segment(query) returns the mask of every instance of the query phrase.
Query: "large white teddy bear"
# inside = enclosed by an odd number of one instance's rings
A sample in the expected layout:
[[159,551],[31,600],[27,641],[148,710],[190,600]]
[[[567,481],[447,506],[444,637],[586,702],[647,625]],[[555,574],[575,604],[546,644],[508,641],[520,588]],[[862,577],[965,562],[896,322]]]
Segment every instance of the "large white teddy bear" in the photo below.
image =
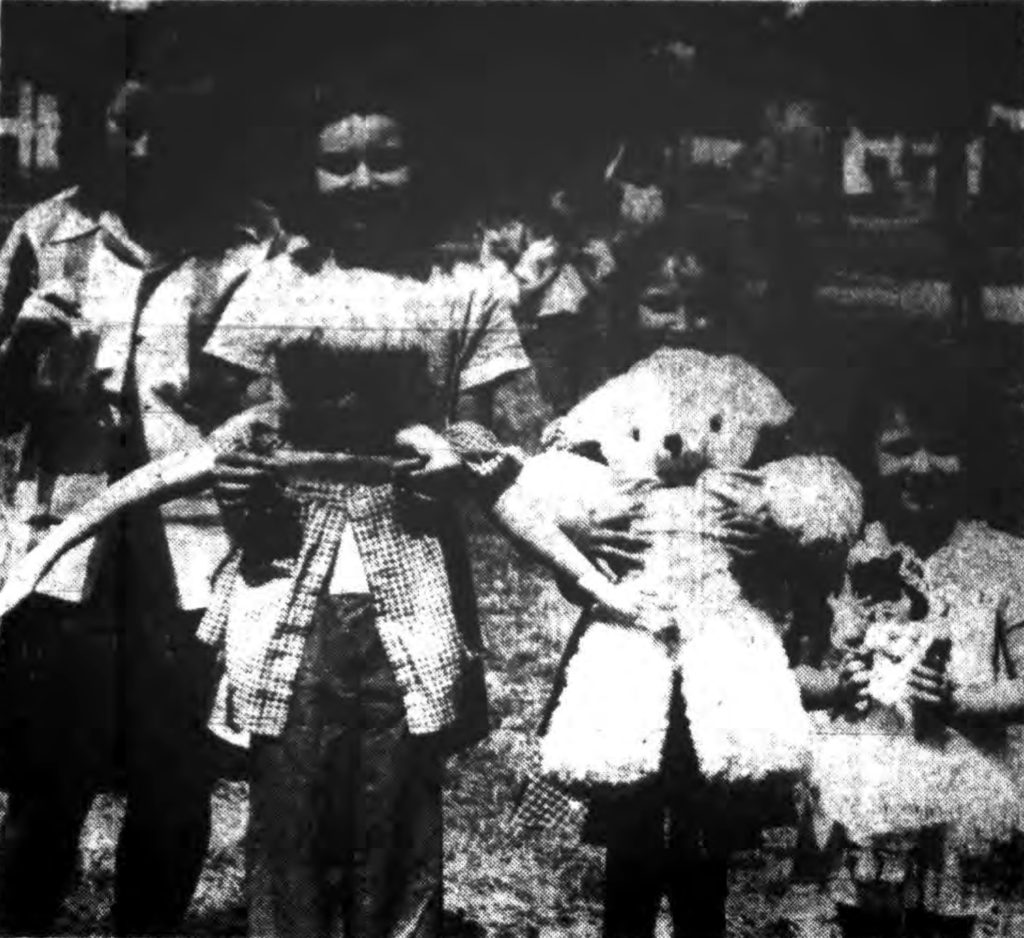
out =
[[675,673],[679,672],[689,731],[702,775],[710,782],[733,786],[795,776],[806,768],[811,750],[811,727],[783,646],[779,623],[749,596],[728,552],[715,534],[715,508],[741,487],[776,524],[793,550],[817,556],[842,550],[856,535],[863,519],[860,489],[850,475],[829,457],[796,456],[759,464],[759,450],[783,447],[794,410],[770,380],[740,358],[666,347],[600,387],[548,430],[546,451],[526,461],[516,486],[536,500],[538,512],[555,513],[570,526],[638,503],[641,513],[632,530],[648,539],[643,568],[626,574],[621,582],[637,596],[638,622],[623,624],[593,607],[579,623],[541,743],[542,773],[577,793],[626,786],[654,777],[660,769]]

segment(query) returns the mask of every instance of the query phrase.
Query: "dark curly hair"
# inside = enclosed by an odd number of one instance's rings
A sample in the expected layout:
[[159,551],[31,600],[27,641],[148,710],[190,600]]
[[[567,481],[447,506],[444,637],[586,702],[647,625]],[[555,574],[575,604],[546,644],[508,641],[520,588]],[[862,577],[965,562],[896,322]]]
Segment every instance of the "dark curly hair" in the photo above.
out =
[[959,455],[965,468],[969,504],[965,507],[974,513],[985,514],[985,500],[990,496],[999,461],[998,452],[1003,433],[999,401],[984,371],[973,358],[971,350],[950,340],[924,335],[908,329],[895,336],[891,335],[872,349],[867,364],[861,370],[859,395],[846,428],[842,454],[846,464],[864,484],[868,510],[872,513],[876,469],[874,453],[876,438],[885,421],[898,411],[903,413],[924,436],[945,451]]

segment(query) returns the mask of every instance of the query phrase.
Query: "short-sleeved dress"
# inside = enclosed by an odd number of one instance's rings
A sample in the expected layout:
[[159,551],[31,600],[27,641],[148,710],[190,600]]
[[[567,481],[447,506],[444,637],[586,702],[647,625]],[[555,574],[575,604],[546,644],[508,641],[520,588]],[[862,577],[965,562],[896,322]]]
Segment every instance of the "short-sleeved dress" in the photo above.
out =
[[[301,608],[326,591],[368,593],[374,597],[378,630],[403,693],[411,732],[422,734],[449,732],[460,738],[465,722],[480,728],[482,700],[469,701],[466,691],[467,665],[478,659],[479,631],[464,542],[453,512],[441,505],[424,528],[413,530],[388,479],[343,482],[320,488],[303,485],[285,493],[295,499],[303,533],[276,582],[248,603],[237,563],[220,576],[200,637],[227,650],[227,691],[231,693],[215,717],[215,729],[274,736],[281,731],[309,620]],[[505,298],[473,270],[423,276],[341,268],[300,242],[288,253],[263,266],[235,297],[205,349],[209,354],[252,373],[276,376],[275,349],[302,336],[329,355],[313,368],[294,367],[288,379],[315,405],[320,392],[334,396],[329,428],[312,421],[297,448],[361,451],[383,447],[403,425],[422,421],[443,430],[454,417],[459,394],[494,383],[529,367]],[[347,371],[384,375],[386,380],[340,395]],[[394,361],[411,361],[419,377],[406,382]],[[326,433],[327,445],[316,445],[319,433]],[[323,361],[334,361],[335,376]],[[403,403],[398,414],[388,408]],[[276,387],[279,398],[288,388]]]
[[[907,807],[875,798],[869,791],[872,769],[863,777],[833,780],[832,797],[858,803],[851,816],[863,816],[868,825],[884,814],[898,830],[873,836],[852,836],[842,827],[832,828],[831,818],[819,817],[821,836],[832,830],[830,892],[840,907],[900,908],[956,916],[974,916],[990,904],[991,894],[984,887],[982,870],[987,869],[999,846],[992,842],[993,853],[965,843],[965,835],[990,828],[1005,833],[1019,826],[1020,778],[1017,728],[979,726],[958,728],[954,743],[944,744],[951,768],[943,790],[912,796],[913,810],[931,805],[962,805],[970,820],[960,829],[956,820],[912,829],[905,823]],[[999,677],[1015,677],[1021,665],[1015,652],[1024,618],[1024,542],[978,521],[959,522],[946,544],[919,565],[920,582],[927,584],[928,601],[945,603],[951,648],[948,675],[962,685],[984,685]],[[917,744],[921,761],[918,769],[912,742],[902,738],[879,741],[890,752],[905,752],[907,763],[900,771],[909,771],[924,785],[925,773],[933,767],[945,778],[941,761],[928,757],[925,743]],[[870,544],[872,556],[883,557],[892,546],[882,524],[869,523],[861,544]],[[955,761],[969,759],[976,768],[956,774]],[[878,772],[885,759],[880,755],[874,766]],[[964,740],[972,749],[965,755]]]

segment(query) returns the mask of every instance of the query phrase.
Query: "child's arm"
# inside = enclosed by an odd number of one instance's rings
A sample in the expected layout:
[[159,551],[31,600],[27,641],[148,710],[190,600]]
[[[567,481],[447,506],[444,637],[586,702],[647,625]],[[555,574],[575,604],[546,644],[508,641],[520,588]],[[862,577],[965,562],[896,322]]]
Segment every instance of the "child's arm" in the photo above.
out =
[[[952,725],[972,724],[1005,725],[1024,722],[1024,677],[997,676],[985,684],[959,685],[942,670],[930,667],[922,662],[913,669],[908,681],[913,699],[916,703],[939,710]],[[1004,630],[1006,654],[1012,659],[1012,674],[1019,675],[1024,642],[1020,625]]]
[[611,581],[591,563],[559,526],[556,513],[544,502],[533,497],[528,487],[515,481],[489,505],[488,514],[495,525],[526,553],[532,556],[619,620],[628,623],[634,623],[639,616],[638,596]]
[[[555,574],[563,577],[619,619],[633,622],[637,613],[633,595],[603,575],[585,556],[559,526],[558,512],[552,508],[542,470],[538,472],[535,464],[530,471],[519,470],[513,473],[498,470],[486,473],[483,480],[489,483],[472,487],[477,500],[495,525],[521,550],[542,563]],[[501,460],[511,458],[496,445],[490,446],[490,435],[482,428],[459,423],[446,436],[422,424],[405,428],[396,435],[396,442],[420,455],[437,471],[459,467],[472,478],[474,462],[479,467],[491,462],[497,467]]]
[[952,688],[951,707],[953,720],[967,722],[980,721],[1008,724],[1024,722],[1024,679],[1003,679],[993,681],[989,686]]
[[982,685],[961,686],[940,671],[921,662],[911,671],[908,681],[912,701],[916,704],[936,711],[952,724],[984,723],[991,725],[1006,725],[1024,721],[1024,680],[1001,678]]
[[809,710],[848,709],[858,712],[864,712],[868,706],[867,691],[870,676],[864,662],[859,656],[848,656],[839,668],[820,667],[804,664],[797,665],[793,670],[805,708]]

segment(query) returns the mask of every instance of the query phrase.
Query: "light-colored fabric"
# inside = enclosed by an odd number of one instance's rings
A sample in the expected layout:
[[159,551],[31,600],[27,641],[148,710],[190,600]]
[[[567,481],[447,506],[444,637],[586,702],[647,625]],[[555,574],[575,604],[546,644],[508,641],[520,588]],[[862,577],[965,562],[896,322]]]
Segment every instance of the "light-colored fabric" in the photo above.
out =
[[[492,383],[506,376],[530,368],[511,315],[509,299],[486,271],[465,266],[448,275],[436,271],[426,280],[363,269],[340,269],[329,259],[313,274],[300,265],[294,254],[303,247],[299,244],[294,251],[266,263],[236,294],[204,349],[209,354],[259,374],[272,374],[274,345],[289,337],[321,329],[326,342],[341,349],[371,353],[415,349],[426,353],[430,376],[444,415],[451,417],[458,393]],[[436,402],[424,400],[425,410]]]
[[[376,605],[377,627],[403,693],[411,733],[426,734],[445,729],[457,720],[465,653],[455,620],[451,590],[472,589],[469,583],[450,583],[439,541],[430,530],[412,530],[392,485],[327,484],[289,489],[289,497],[302,505],[303,550],[287,575],[291,584],[285,612],[253,610],[276,620],[257,667],[246,667],[233,683],[239,726],[262,735],[275,735],[282,727],[314,605],[324,593],[371,593]],[[431,383],[430,396],[421,401],[423,421],[443,424],[454,415],[459,393],[488,385],[529,366],[505,300],[488,289],[492,281],[470,268],[424,280],[364,270],[341,270],[328,260],[312,275],[291,253],[267,264],[238,293],[205,347],[208,353],[258,374],[274,374],[274,346],[285,338],[318,330],[325,347],[368,355],[409,349],[425,352]],[[236,568],[219,579],[216,600],[200,632],[206,642],[233,644],[229,634],[248,625],[234,610],[233,592],[248,588]],[[453,440],[471,474],[482,482],[499,473],[510,457],[488,433],[484,441],[456,432]],[[375,415],[374,400],[353,404]]]
[[371,591],[352,527],[349,525],[344,528],[339,542],[337,556],[328,588],[328,594],[334,596],[347,594],[354,595],[371,595]]
[[[355,585],[375,599],[376,625],[405,697],[410,731],[422,735],[448,727],[478,702],[467,698],[464,688],[466,654],[451,595],[473,590],[472,582],[447,569],[438,537],[430,524],[411,531],[396,510],[396,493],[391,485],[296,483],[284,492],[304,533],[301,548],[294,557],[281,557],[256,577],[243,576],[245,544],[240,545],[218,576],[213,601],[198,632],[201,641],[224,648],[227,669],[210,724],[216,733],[234,744],[246,746],[249,732],[274,736],[286,714],[294,678],[315,605],[324,594],[335,595]],[[445,431],[470,476],[482,484],[491,483],[518,461],[515,453],[498,446],[491,433],[471,424],[459,423]],[[210,437],[217,450],[241,449],[274,424],[274,408],[263,405]],[[338,564],[340,550],[349,550],[347,562]]]
[[[958,523],[947,542],[930,557],[920,561],[920,576],[931,600],[947,605],[953,610],[946,616],[951,632],[952,643],[949,671],[951,677],[963,684],[986,683],[1000,672],[1005,674],[1006,664],[997,653],[997,640],[1024,626],[1024,541],[993,528],[981,521],[966,521]],[[862,544],[869,544],[874,555],[880,556],[895,548],[881,523],[872,522],[865,531]],[[861,547],[857,545],[852,556],[857,558]],[[1023,662],[1013,662],[1018,670]]]
[[[464,650],[455,619],[446,569],[439,539],[428,532],[410,532],[396,516],[395,494],[391,486],[302,484],[290,486],[286,497],[299,507],[304,541],[291,569],[280,576],[288,585],[282,602],[260,602],[269,587],[245,581],[237,561],[219,577],[215,598],[198,633],[202,641],[226,645],[229,653],[244,651],[227,665],[238,727],[263,736],[277,736],[284,724],[292,694],[294,681],[317,603],[327,591],[343,530],[350,525],[373,594],[379,633],[404,696],[410,732],[419,735],[437,732],[456,720]],[[249,634],[243,641],[235,638],[239,631]]]
[[[945,914],[974,914],[991,898],[971,872],[1024,823],[1012,735],[1004,727],[979,725],[948,730],[944,744],[933,746],[916,742],[905,722],[880,709],[860,723],[821,719],[815,769],[819,831],[826,835],[839,820],[847,842],[836,856],[830,886],[835,900],[851,904],[875,902],[881,897],[896,907],[922,907]],[[984,684],[1008,672],[1001,639],[1021,626],[1024,542],[978,521],[959,522],[945,544],[927,558],[917,557],[908,547],[892,542],[882,523],[871,522],[851,553],[850,564],[898,558],[900,579],[927,598],[930,615],[945,624],[952,642],[947,672],[959,684]],[[837,621],[847,642],[853,637],[850,616],[877,617],[893,636],[915,636],[923,622],[905,619],[904,603],[888,597],[875,603],[849,588],[837,604]],[[901,701],[905,691],[903,685],[896,690]],[[1019,670],[1020,661],[1008,663]]]
[[[269,241],[251,232],[233,231],[224,251],[153,257],[131,241],[113,215],[92,216],[81,209],[73,189],[31,209],[13,228],[0,265],[3,305],[0,315],[0,335],[8,335],[25,302],[56,295],[77,308],[76,328],[79,381],[24,436],[21,447],[7,448],[17,465],[7,467],[7,475],[16,479],[12,508],[18,528],[9,560],[16,561],[45,531],[105,488],[111,467],[125,459],[125,426],[138,421],[137,459],[156,458],[197,445],[203,438],[196,409],[211,403],[194,399],[202,365],[194,337],[211,329],[226,299],[246,277],[251,267],[268,254]],[[209,578],[228,548],[214,500],[208,495],[193,495],[160,508],[180,606],[185,609],[202,609],[209,597]],[[83,601],[91,590],[101,548],[94,539],[66,555],[39,586],[42,593],[73,602]],[[29,284],[29,295],[19,295],[11,284]],[[8,389],[6,393],[24,397],[30,389]]]

